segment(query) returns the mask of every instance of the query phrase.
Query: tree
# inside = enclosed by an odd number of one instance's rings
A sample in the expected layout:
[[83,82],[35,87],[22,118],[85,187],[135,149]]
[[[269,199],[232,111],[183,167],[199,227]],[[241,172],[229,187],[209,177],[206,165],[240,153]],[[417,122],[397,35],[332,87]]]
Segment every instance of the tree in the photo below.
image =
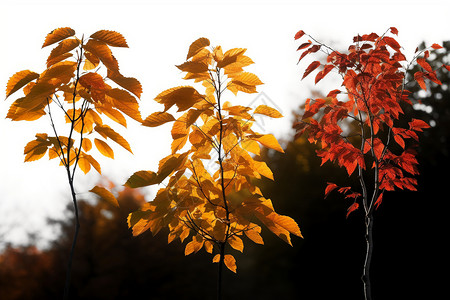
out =
[[[181,86],[168,89],[156,96],[155,100],[164,106],[164,110],[150,115],[141,123],[145,126],[154,127],[173,121],[171,133],[173,140],[171,147],[171,154],[159,161],[159,171],[137,171],[124,183],[128,187],[135,188],[163,183],[164,179],[169,178],[167,184],[159,190],[154,199],[129,215],[128,222],[133,231],[133,235],[138,235],[148,230],[155,234],[165,227],[169,228],[168,243],[180,238],[182,242],[192,234],[192,240],[186,245],[185,255],[195,253],[204,247],[208,253],[215,254],[212,261],[218,263],[218,284],[217,295],[220,300],[222,293],[222,270],[224,265],[233,272],[237,270],[235,257],[226,250],[226,244],[242,253],[244,246],[242,238],[244,235],[257,244],[263,244],[260,222],[286,242],[291,244],[290,233],[301,237],[301,232],[296,222],[289,217],[277,214],[270,199],[266,199],[253,180],[262,176],[273,179],[273,174],[264,161],[260,161],[260,145],[279,151],[284,152],[274,136],[270,134],[259,134],[251,129],[254,122],[253,114],[260,114],[275,118],[283,117],[278,111],[266,105],[261,105],[254,109],[224,101],[224,94],[227,90],[236,95],[240,92],[249,93],[256,93],[256,86],[263,84],[254,73],[244,72],[243,68],[254,62],[245,54],[246,49],[236,48],[223,52],[221,46],[208,49],[210,42],[207,38],[199,38],[190,45],[186,61],[177,67],[187,75],[183,79],[193,79],[197,83],[201,82],[206,91],[204,95],[191,86]],[[183,113],[177,118],[167,111],[174,106],[178,108],[177,112]]]
[[[101,174],[101,166],[90,153],[93,143],[101,154],[114,159],[114,152],[105,140],[109,138],[130,152],[132,152],[129,144],[122,136],[105,123],[99,114],[104,114],[113,121],[125,127],[127,123],[123,113],[136,120],[141,121],[138,103],[135,99],[140,97],[142,90],[141,84],[135,78],[125,77],[120,73],[118,64],[109,47],[128,47],[123,35],[114,31],[101,30],[94,33],[86,41],[84,37],[77,38],[73,29],[65,27],[53,30],[46,37],[42,48],[59,43],[50,53],[46,63],[47,67],[41,74],[27,70],[17,72],[7,81],[6,98],[21,89],[25,96],[15,100],[8,111],[7,117],[14,121],[34,121],[47,114],[53,129],[53,134],[37,133],[36,139],[29,142],[24,148],[25,162],[38,160],[48,152],[49,159],[59,158],[60,163],[66,170],[76,217],[76,225],[67,270],[64,296],[66,300],[69,293],[71,268],[73,257],[80,225],[78,218],[77,196],[74,187],[75,172],[78,166],[85,174],[89,172],[92,167]],[[105,82],[107,78],[124,89],[114,88]],[[106,68],[106,78],[99,73],[100,65]],[[65,128],[67,135],[61,135],[60,126]],[[65,120],[65,126],[59,122]],[[58,119],[54,113],[59,113]]]
[[[417,181],[413,176],[418,174],[416,154],[413,146],[419,142],[418,133],[430,126],[421,119],[411,119],[405,127],[400,127],[399,122],[410,117],[405,115],[403,107],[413,105],[408,97],[409,93],[405,88],[406,82],[406,72],[415,61],[422,69],[414,73],[414,79],[422,89],[426,90],[425,78],[440,85],[436,72],[426,60],[430,54],[430,49],[417,50],[413,60],[405,65],[406,58],[401,51],[401,47],[395,39],[388,34],[398,35],[397,29],[392,27],[381,36],[374,33],[354,37],[353,44],[349,46],[348,54],[341,53],[307,35],[311,39],[299,46],[298,50],[303,50],[300,60],[309,54],[322,50],[327,56],[323,69],[315,76],[315,83],[320,82],[331,70],[336,70],[342,79],[343,91],[337,89],[330,92],[325,99],[307,99],[302,117],[294,125],[297,131],[297,137],[307,135],[310,143],[319,143],[321,149],[316,152],[322,160],[322,164],[329,161],[345,168],[350,177],[356,169],[359,182],[359,189],[351,186],[340,187],[336,184],[329,182],[325,190],[325,197],[335,189],[353,202],[348,209],[347,215],[358,209],[361,203],[364,210],[366,246],[366,254],[362,276],[365,298],[372,299],[371,284],[369,276],[373,250],[373,228],[374,210],[381,204],[384,192],[397,189],[416,190]],[[302,80],[321,65],[320,61],[314,61],[305,70]],[[298,40],[306,34],[301,30],[294,36]],[[431,48],[436,50],[442,47],[434,43]],[[450,66],[442,65],[446,69],[450,70]]]

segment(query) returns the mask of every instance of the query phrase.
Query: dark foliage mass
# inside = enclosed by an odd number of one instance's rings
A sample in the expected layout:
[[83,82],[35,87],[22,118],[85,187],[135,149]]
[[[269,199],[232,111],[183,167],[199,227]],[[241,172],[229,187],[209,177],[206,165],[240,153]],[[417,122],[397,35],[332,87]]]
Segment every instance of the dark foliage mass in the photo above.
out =
[[[348,182],[347,174],[328,163],[321,167],[313,146],[303,140],[287,142],[285,154],[268,151],[264,155],[277,181],[263,181],[262,189],[268,198],[274,199],[278,212],[291,215],[299,224],[305,239],[293,239],[294,248],[286,245],[268,231],[263,231],[265,246],[247,243],[243,254],[233,252],[238,262],[238,273],[224,272],[224,299],[363,299],[360,277],[364,251],[363,225],[358,210],[345,219],[348,201],[332,194],[323,200],[326,182]],[[427,93],[420,92],[418,87],[407,87],[413,92],[412,98],[421,103],[412,113],[414,117],[431,123],[432,127],[423,134],[419,151],[420,173],[417,192],[401,192],[387,193],[376,213],[375,244],[372,268],[374,299],[439,299],[444,293],[443,277],[439,271],[444,263],[445,219],[446,188],[450,163],[450,76],[448,71],[440,70],[438,76],[443,86],[432,86]],[[198,255],[185,257],[183,253],[184,246],[178,242],[167,245],[167,234],[161,233],[153,237],[148,233],[133,238],[125,222],[128,213],[138,208],[143,197],[135,191],[125,190],[119,197],[121,208],[116,208],[103,201],[96,203],[80,202],[80,221],[82,225],[73,266],[71,299],[214,299],[217,266],[209,263],[210,257],[202,250]],[[6,249],[0,257],[0,299],[61,299],[64,283],[65,271],[73,230],[74,219],[53,222],[61,228],[59,236],[47,250],[38,250],[33,245]],[[449,64],[448,53],[435,56],[433,68],[443,63]],[[443,46],[450,52],[450,41]]]

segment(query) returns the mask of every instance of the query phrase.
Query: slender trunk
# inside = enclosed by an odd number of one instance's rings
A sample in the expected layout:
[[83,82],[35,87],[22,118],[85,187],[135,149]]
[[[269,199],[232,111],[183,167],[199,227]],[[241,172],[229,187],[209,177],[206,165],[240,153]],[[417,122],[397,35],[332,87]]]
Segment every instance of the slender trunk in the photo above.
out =
[[78,208],[75,190],[74,189],[73,182],[70,175],[70,171],[68,168],[69,183],[71,190],[75,214],[75,220],[76,222],[75,231],[74,235],[70,252],[68,264],[66,272],[66,278],[64,290],[64,294],[63,299],[65,300],[69,299],[69,293],[71,278],[71,271],[74,254],[76,244],[80,226],[79,219]]
[[222,298],[222,275],[224,263],[225,245],[225,243],[220,243],[220,258],[218,266],[218,272],[217,291],[217,300],[221,300]]
[[365,218],[365,224],[366,230],[365,234],[366,244],[366,254],[363,271],[362,280],[364,284],[364,290],[365,300],[372,300],[371,286],[370,275],[370,269],[373,251],[373,214],[371,211]]

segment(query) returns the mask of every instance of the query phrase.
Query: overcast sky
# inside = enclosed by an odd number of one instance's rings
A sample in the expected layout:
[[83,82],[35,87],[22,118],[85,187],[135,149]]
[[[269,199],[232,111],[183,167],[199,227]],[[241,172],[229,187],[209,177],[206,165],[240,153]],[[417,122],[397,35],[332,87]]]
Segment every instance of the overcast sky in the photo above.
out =
[[[182,75],[175,65],[184,62],[190,43],[200,37],[207,37],[213,45],[221,45],[224,50],[237,47],[244,48],[255,63],[248,71],[254,72],[265,84],[257,89],[264,94],[258,99],[256,94],[236,98],[230,93],[227,100],[246,105],[270,102],[281,110],[286,118],[270,122],[263,120],[261,131],[274,133],[278,139],[287,138],[291,132],[292,112],[308,97],[312,88],[328,90],[335,87],[322,83],[314,87],[312,80],[299,81],[307,62],[297,65],[298,55],[295,51],[299,44],[293,37],[298,30],[302,29],[322,41],[341,49],[348,46],[354,35],[375,32],[381,34],[393,25],[399,30],[398,40],[404,48],[404,52],[410,59],[416,47],[423,39],[429,44],[450,40],[449,30],[450,26],[450,0],[406,1],[385,0],[371,1],[260,1],[115,1],[84,0],[72,1],[4,1],[0,1],[0,31],[2,39],[0,50],[0,84],[3,97],[8,78],[16,72],[27,69],[40,73],[44,70],[46,59],[52,47],[41,49],[46,34],[55,28],[68,26],[74,29],[79,37],[83,34],[87,36],[101,29],[115,30],[123,34],[129,45],[128,49],[112,49],[118,60],[123,75],[137,78],[142,84],[141,110],[143,117],[162,108],[152,100],[160,92],[168,88],[189,83],[181,81]],[[12,122],[4,118],[10,105],[17,95],[0,102],[0,240],[21,241],[27,231],[35,232],[46,238],[50,236],[43,228],[46,216],[59,217],[70,197],[65,171],[54,161],[44,158],[36,162],[24,163],[23,148],[37,133],[50,132],[51,128],[46,117],[38,122]],[[115,147],[115,160],[101,159],[103,174],[121,184],[134,172],[142,169],[155,170],[158,161],[170,152],[170,125],[156,129],[139,126],[130,119],[128,129],[118,131],[130,142],[134,155]],[[87,177],[77,172],[76,182],[77,192],[82,199],[100,178],[92,171]]]

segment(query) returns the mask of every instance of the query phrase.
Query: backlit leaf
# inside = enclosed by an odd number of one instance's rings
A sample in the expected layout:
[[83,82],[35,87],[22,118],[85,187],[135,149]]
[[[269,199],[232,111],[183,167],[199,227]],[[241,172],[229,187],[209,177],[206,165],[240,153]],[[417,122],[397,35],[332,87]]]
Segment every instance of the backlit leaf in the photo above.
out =
[[168,122],[175,121],[175,118],[170,114],[166,112],[155,112],[148,116],[142,123],[142,125],[150,127],[154,127],[159,126]]
[[9,78],[6,89],[6,98],[30,82],[38,78],[39,78],[39,74],[28,70],[23,70],[25,71],[19,71]]
[[122,136],[107,125],[96,125],[94,128],[95,132],[96,131],[103,136],[103,137],[112,139],[115,142],[127,150],[131,153],[132,153],[132,151],[129,144]]
[[174,105],[178,105],[178,111],[183,111],[188,109],[198,102],[202,100],[203,96],[198,93],[196,89],[190,86],[181,86],[166,90],[156,96],[155,99],[157,102],[162,104],[165,106],[164,113]]
[[105,142],[96,138],[94,139],[94,143],[101,154],[107,157],[114,159],[114,153],[110,146]]
[[267,134],[263,135],[252,135],[247,137],[257,141],[264,146],[268,148],[273,149],[279,152],[284,153],[284,151],[281,147],[276,138],[271,134]]
[[147,186],[160,183],[156,173],[151,171],[140,171],[136,172],[126,181],[125,186],[132,188],[135,188]]
[[319,61],[315,61],[313,62],[308,66],[303,75],[302,79],[303,79],[318,67],[319,67],[321,63]]
[[268,116],[274,118],[280,118],[284,116],[277,110],[269,106],[265,105],[260,105],[252,112],[255,114],[260,114]]
[[199,52],[204,48],[210,45],[210,41],[206,38],[199,38],[190,45],[189,50],[187,56],[187,60],[195,55]]
[[43,45],[42,48],[72,36],[75,35],[75,31],[72,29],[68,27],[64,27],[62,28],[58,28],[50,32],[46,37]]
[[107,69],[112,71],[113,72],[119,72],[119,68],[117,60],[116,60],[107,44],[98,40],[90,39],[84,46],[84,48],[92,54],[96,56],[106,67]]
[[142,86],[140,82],[136,79],[132,77],[126,77],[121,74],[118,72],[111,72],[109,69],[107,77],[123,88],[129,91],[135,95],[136,95],[139,99],[142,93]]
[[114,47],[128,47],[128,46],[125,39],[122,34],[119,33],[114,31],[108,30],[100,30],[91,35],[90,37],[94,39],[98,40],[107,44]]
[[89,191],[96,194],[97,195],[102,199],[105,200],[111,204],[116,207],[119,207],[119,204],[116,198],[110,191],[103,187],[97,186],[96,186],[90,190]]
[[53,49],[50,54],[47,60],[47,67],[51,65],[48,63],[57,57],[67,53],[71,51],[77,47],[80,43],[78,39],[65,39],[58,44],[58,46]]
[[224,257],[224,262],[226,267],[230,270],[235,273],[237,272],[236,260],[235,259],[232,255],[228,254],[227,253]]

